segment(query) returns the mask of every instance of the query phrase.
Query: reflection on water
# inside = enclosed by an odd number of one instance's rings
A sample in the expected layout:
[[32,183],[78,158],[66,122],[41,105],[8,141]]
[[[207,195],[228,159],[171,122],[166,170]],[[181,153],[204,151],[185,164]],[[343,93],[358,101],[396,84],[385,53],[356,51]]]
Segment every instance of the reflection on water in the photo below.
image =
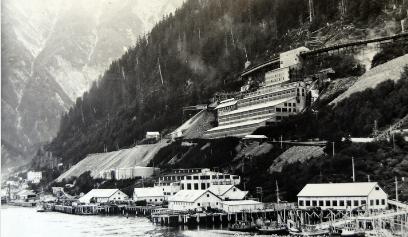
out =
[[38,213],[35,208],[30,208],[3,206],[1,208],[1,237],[62,237],[115,236],[126,237],[141,236],[190,237],[205,237],[234,236],[235,233],[228,231],[227,227],[222,228],[218,227],[208,228],[197,227],[193,228],[182,227],[174,228],[170,228],[154,225],[146,218],[139,217],[107,216],[81,216],[52,212]]

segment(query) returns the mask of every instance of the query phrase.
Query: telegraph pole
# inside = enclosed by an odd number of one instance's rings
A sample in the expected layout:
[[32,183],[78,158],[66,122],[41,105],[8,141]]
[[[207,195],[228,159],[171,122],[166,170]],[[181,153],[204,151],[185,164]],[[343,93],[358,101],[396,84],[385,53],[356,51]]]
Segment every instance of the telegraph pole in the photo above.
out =
[[355,182],[355,172],[354,161],[354,157],[352,157],[352,170],[353,178],[353,182]]
[[396,201],[398,202],[399,201],[398,192],[398,181],[396,176],[395,178],[395,187]]
[[283,146],[283,137],[281,134],[280,139],[280,147],[282,150]]
[[276,179],[276,195],[278,205],[280,202],[279,195],[279,191],[278,182]]
[[332,142],[332,155],[334,158],[335,154],[335,142]]

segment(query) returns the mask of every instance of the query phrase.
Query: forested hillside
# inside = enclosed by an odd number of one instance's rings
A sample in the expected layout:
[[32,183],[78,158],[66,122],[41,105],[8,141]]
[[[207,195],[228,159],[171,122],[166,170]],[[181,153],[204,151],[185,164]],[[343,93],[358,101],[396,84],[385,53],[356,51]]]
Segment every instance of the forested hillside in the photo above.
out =
[[[308,17],[308,0],[189,0],[173,15],[169,15],[156,25],[150,33],[139,39],[136,45],[130,49],[118,60],[112,63],[100,80],[93,84],[92,88],[82,96],[62,119],[60,130],[56,138],[46,147],[56,155],[63,157],[65,163],[76,163],[90,153],[103,151],[105,145],[109,151],[132,145],[148,131],[154,130],[165,131],[181,123],[181,106],[208,102],[214,92],[236,90],[241,85],[236,75],[243,70],[244,64],[247,59],[255,64],[267,59],[275,53],[303,44],[308,38],[307,33],[327,24],[342,19],[342,24],[352,24],[368,30],[362,36],[368,36],[369,27],[379,25],[378,18],[389,1],[378,0],[348,0],[347,12],[341,15],[338,6],[339,0],[314,0],[316,18],[310,23]],[[396,15],[395,17],[403,17],[406,15]],[[297,35],[295,29],[301,29]]]

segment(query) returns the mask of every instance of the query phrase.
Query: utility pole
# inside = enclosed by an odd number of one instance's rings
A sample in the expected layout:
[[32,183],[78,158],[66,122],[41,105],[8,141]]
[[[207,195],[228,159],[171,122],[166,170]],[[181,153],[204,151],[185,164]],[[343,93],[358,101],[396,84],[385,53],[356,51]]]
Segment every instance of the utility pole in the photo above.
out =
[[279,195],[279,191],[278,182],[276,179],[276,195],[278,205],[280,202]]
[[370,180],[370,175],[367,175],[367,178],[368,182],[372,182]]
[[310,22],[312,22],[315,15],[314,12],[314,5],[313,0],[309,0],[309,18]]
[[396,148],[395,143],[395,134],[394,131],[393,133],[391,129],[393,143],[393,150],[395,153],[395,146]]
[[353,182],[355,182],[355,172],[354,161],[354,157],[352,157],[352,170],[353,178]]
[[280,148],[283,149],[283,137],[281,134],[280,139]]
[[332,155],[334,158],[335,154],[335,142],[332,142]]
[[399,201],[398,192],[398,181],[396,176],[395,178],[395,187],[396,201],[398,202]]

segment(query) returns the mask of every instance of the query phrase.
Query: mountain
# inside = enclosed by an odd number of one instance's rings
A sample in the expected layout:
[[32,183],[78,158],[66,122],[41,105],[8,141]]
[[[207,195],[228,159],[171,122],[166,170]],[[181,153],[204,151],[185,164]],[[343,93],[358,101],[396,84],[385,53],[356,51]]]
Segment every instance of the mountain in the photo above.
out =
[[[161,131],[165,133],[180,124],[182,107],[210,101],[215,92],[239,90],[243,82],[239,80],[239,74],[244,68],[245,60],[250,60],[253,65],[272,58],[274,54],[291,48],[305,45],[312,40],[312,36],[326,42],[334,43],[366,38],[376,34],[394,32],[385,25],[387,20],[395,21],[394,13],[384,13],[382,9],[392,9],[389,1],[372,0],[348,1],[347,11],[339,11],[339,1],[331,0],[314,0],[315,18],[310,22],[308,11],[308,0],[261,0],[257,1],[243,0],[189,0],[173,14],[165,18],[152,28],[151,32],[138,40],[136,45],[128,50],[122,57],[112,63],[98,83],[93,85],[62,118],[60,129],[56,138],[48,145],[47,149],[63,159],[65,164],[74,164],[81,160],[89,153],[101,152],[106,148],[111,151],[130,146],[143,137],[146,131]],[[398,10],[406,7],[398,5]],[[348,65],[348,60],[342,60]]]
[[51,141],[58,131],[61,117],[74,103],[78,97],[88,90],[114,59],[120,56],[130,47],[135,44],[138,38],[148,31],[167,14],[173,11],[182,4],[182,0],[89,0],[85,1],[39,0],[26,1],[22,0],[7,0],[2,2],[2,96],[1,100],[2,112],[2,168],[23,164],[27,162],[39,144]]

